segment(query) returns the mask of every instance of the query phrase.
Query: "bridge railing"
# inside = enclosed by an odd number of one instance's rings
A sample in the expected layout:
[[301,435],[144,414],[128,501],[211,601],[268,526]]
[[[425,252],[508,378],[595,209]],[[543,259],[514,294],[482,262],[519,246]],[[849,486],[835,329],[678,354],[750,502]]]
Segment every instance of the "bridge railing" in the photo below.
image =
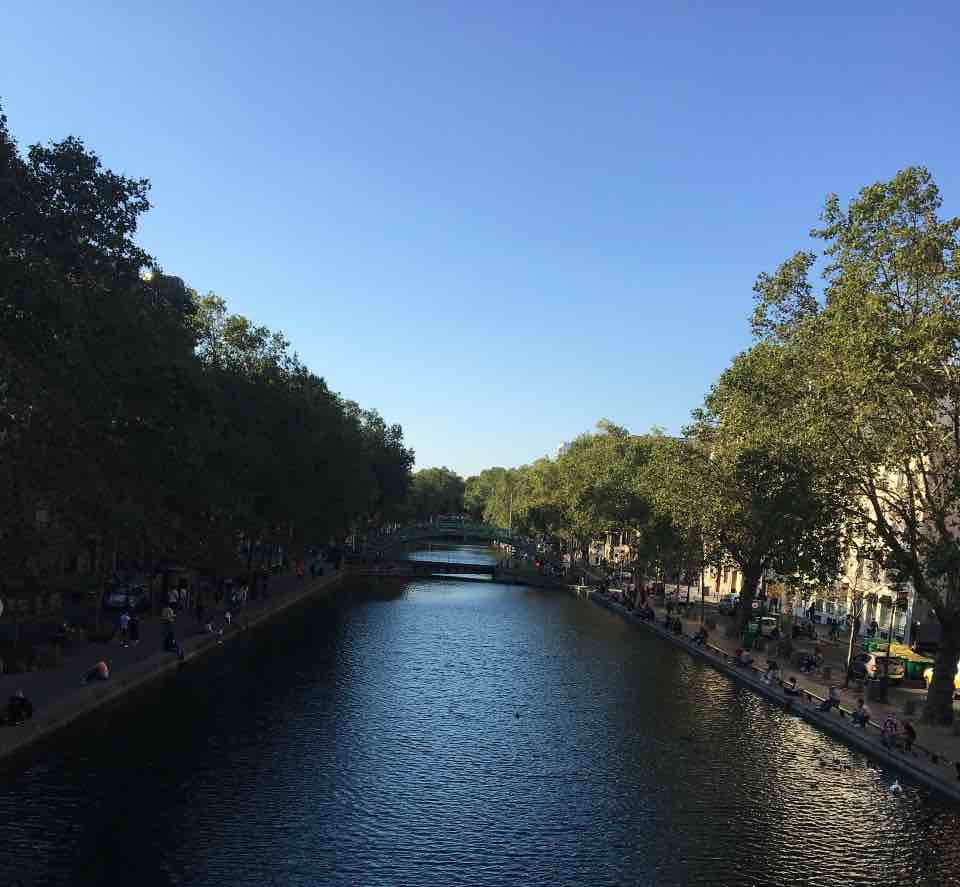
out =
[[525,540],[509,530],[488,525],[464,522],[444,522],[409,525],[390,533],[381,533],[374,536],[368,536],[362,549],[368,553],[381,553],[404,543],[434,539],[465,537],[484,540],[490,542],[499,541],[508,542],[515,545],[526,545]]

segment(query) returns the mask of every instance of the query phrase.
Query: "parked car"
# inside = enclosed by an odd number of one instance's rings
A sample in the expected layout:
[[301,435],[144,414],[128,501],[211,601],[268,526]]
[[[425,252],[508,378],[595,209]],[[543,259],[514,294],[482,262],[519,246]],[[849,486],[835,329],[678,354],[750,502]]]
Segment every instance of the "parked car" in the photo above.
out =
[[719,602],[718,607],[719,611],[723,613],[729,613],[735,610],[739,603],[739,596],[735,594],[728,594]]
[[[927,689],[929,689],[933,679],[933,668],[929,667],[923,673],[923,677]],[[960,692],[960,665],[958,665],[954,683],[955,695]]]
[[864,664],[867,677],[874,679],[882,677],[884,670],[888,668],[888,681],[899,681],[903,679],[905,674],[905,668],[902,661],[894,656],[889,659],[889,667],[886,654],[878,651],[861,653],[854,657],[854,662],[860,661]]
[[128,609],[132,612],[140,613],[148,611],[151,607],[151,600],[149,590],[145,585],[134,585],[130,586],[114,587],[104,592],[103,599],[103,609],[107,610],[122,611]]

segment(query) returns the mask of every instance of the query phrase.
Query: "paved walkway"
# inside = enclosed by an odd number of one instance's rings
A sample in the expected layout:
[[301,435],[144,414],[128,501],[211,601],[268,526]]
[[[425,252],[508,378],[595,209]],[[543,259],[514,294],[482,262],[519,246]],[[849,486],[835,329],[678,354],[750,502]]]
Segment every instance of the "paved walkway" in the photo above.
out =
[[[134,673],[137,667],[160,654],[176,659],[176,653],[163,653],[164,625],[159,618],[144,617],[140,621],[140,640],[138,644],[123,646],[118,638],[106,643],[90,643],[81,630],[73,633],[65,651],[64,664],[56,668],[0,676],[0,705],[5,706],[8,699],[16,690],[22,689],[34,706],[34,721],[42,717],[46,709],[68,701],[71,696],[84,694],[82,678],[100,660],[106,661],[110,670],[110,681],[94,682],[91,686],[107,687],[122,682],[126,673]],[[301,579],[293,573],[270,577],[267,595],[248,601],[244,609],[231,608],[233,620],[231,626],[225,626],[224,615],[227,605],[207,606],[204,619],[212,623],[216,629],[224,629],[224,638],[241,631],[249,620],[254,620],[261,614],[276,609],[278,604],[293,592],[300,592],[323,581],[307,576]],[[178,642],[192,646],[189,642],[207,634],[203,626],[197,622],[195,611],[191,609],[177,615],[174,624],[174,633]],[[17,737],[11,733],[24,728],[0,726],[0,751]],[[324,575],[327,580],[334,573],[329,565],[324,565]],[[114,621],[118,616],[103,614]],[[105,628],[110,623],[103,620],[102,624]]]

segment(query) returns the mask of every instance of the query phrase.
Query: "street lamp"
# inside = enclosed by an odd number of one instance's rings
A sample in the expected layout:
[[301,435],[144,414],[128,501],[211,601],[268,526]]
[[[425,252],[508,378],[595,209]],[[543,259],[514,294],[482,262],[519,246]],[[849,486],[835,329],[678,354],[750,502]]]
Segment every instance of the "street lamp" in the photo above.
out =
[[895,614],[897,610],[906,611],[908,604],[908,596],[906,591],[897,591],[896,601],[891,600],[886,662],[883,674],[883,698],[886,699],[889,681],[890,661],[894,620]]

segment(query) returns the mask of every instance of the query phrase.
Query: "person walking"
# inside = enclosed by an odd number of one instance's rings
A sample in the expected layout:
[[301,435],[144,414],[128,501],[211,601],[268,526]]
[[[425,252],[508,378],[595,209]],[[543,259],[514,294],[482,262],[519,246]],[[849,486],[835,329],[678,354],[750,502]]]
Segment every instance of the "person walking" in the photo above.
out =
[[128,644],[129,629],[130,621],[130,613],[125,609],[120,615],[119,620],[119,631],[121,646],[125,648]]

